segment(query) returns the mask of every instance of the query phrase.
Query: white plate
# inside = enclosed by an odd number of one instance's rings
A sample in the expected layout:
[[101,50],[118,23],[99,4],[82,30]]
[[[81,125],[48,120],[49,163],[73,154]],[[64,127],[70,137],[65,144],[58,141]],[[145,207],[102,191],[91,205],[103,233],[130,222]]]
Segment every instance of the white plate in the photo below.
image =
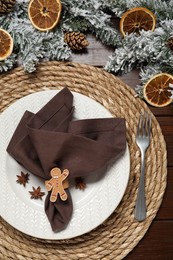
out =
[[[36,112],[52,98],[58,91],[56,90],[49,90],[35,93],[22,98],[14,103],[0,115],[0,183],[0,215],[12,226],[26,234],[36,237],[46,239],[65,239],[78,236],[90,231],[99,225],[108,218],[118,205],[122,198],[128,182],[130,170],[130,160],[128,146],[124,155],[115,163],[108,168],[105,176],[96,176],[86,179],[87,184],[87,188],[83,191],[75,189],[73,185],[70,189],[74,207],[72,218],[66,229],[60,232],[56,233],[52,231],[49,223],[44,211],[44,202],[46,195],[42,200],[31,200],[30,195],[28,191],[32,191],[32,186],[36,187],[41,186],[42,190],[46,192],[43,181],[30,173],[30,180],[25,188],[16,182],[16,175],[19,175],[21,171],[28,172],[17,163],[6,151],[7,146],[25,110]],[[85,96],[78,93],[74,93],[74,99],[75,112],[74,117],[78,119],[112,117],[110,113],[101,105],[95,101]]]

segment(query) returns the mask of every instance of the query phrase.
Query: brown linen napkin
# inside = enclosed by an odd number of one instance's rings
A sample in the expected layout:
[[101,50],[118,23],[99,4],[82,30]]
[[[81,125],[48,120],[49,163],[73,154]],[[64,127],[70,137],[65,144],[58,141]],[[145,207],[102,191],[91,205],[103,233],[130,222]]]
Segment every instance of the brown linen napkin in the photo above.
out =
[[[35,114],[28,111],[25,112],[7,148],[8,153],[29,171],[34,174],[46,180],[51,179],[50,172],[52,168],[57,167],[62,170],[66,169],[70,170],[69,179],[82,176],[86,176],[90,174],[94,174],[105,167],[112,159],[116,159],[124,153],[126,145],[125,120],[121,118],[91,119],[72,121],[72,117],[74,108],[72,107],[73,97],[70,91],[66,87],[56,95],[39,111]],[[69,190],[67,189],[68,200],[63,201],[58,197],[57,201],[53,203],[50,200],[50,191],[48,194],[45,203],[45,211],[50,222],[52,229],[56,232],[65,228],[71,217],[73,209],[71,196]]]

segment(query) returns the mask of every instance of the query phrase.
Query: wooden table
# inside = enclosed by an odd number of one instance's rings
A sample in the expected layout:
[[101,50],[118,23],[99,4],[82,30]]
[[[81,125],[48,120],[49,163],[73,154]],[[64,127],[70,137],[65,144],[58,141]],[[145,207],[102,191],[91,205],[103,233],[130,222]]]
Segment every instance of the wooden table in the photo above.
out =
[[[162,129],[166,142],[167,146],[168,158],[168,173],[167,186],[163,201],[159,211],[157,215],[143,239],[140,242],[134,249],[126,258],[130,260],[132,259],[153,260],[151,259],[164,260],[173,260],[173,104],[168,106],[163,108],[156,108],[149,106],[151,110],[156,117]],[[90,44],[86,50],[79,53],[74,53],[72,56],[72,61],[96,66],[101,67],[105,65],[109,55],[113,54],[113,49],[106,47],[99,42],[95,37],[89,34],[87,37],[90,43]],[[137,70],[119,77],[131,87],[134,88],[139,82],[139,74]]]

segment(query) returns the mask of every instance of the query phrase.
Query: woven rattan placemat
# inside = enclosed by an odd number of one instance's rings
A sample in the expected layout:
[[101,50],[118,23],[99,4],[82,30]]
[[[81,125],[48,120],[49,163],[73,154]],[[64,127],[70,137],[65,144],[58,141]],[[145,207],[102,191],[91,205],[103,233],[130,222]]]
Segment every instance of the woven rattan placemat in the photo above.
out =
[[140,154],[135,143],[135,136],[138,119],[142,108],[150,112],[146,104],[141,100],[135,97],[134,91],[124,83],[114,76],[100,69],[90,66],[74,63],[48,62],[40,65],[36,73],[30,74],[25,73],[22,68],[18,68],[9,73],[0,76],[0,110],[1,112],[18,99],[24,96],[37,91],[60,88],[67,86],[73,91],[81,93],[99,102],[111,112],[113,116],[125,118],[127,123],[127,140],[129,145],[131,161],[131,166],[129,183],[122,201],[115,211],[104,223],[94,230],[87,234],[73,239],[60,241],[49,241],[36,239],[23,234],[12,227],[0,218],[0,259],[21,259],[19,260],[33,259],[37,260],[42,259],[50,260],[59,259],[63,259],[67,260],[72,259],[122,259],[133,249],[142,238],[148,229],[160,206],[165,191],[167,172],[167,158],[165,142],[159,124],[152,114],[152,138],[150,147],[147,152],[146,171],[146,188],[147,210],[147,219],[143,222],[138,222],[134,220],[134,209],[139,180],[140,164]]

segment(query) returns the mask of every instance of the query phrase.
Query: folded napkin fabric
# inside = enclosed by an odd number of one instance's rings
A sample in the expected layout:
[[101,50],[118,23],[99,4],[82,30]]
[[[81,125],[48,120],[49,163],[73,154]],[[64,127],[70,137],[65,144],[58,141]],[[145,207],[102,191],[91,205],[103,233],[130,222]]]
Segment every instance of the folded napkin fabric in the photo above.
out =
[[[73,121],[73,95],[66,87],[57,94],[41,109],[36,114],[26,111],[20,121],[13,135],[7,148],[7,152],[20,164],[33,174],[38,176],[45,180],[51,179],[50,172],[52,168],[57,167],[63,170],[68,168],[69,172],[68,179],[95,174],[99,171],[104,169],[111,160],[116,160],[124,153],[126,146],[126,135],[125,120],[122,118],[111,118],[89,119]],[[49,191],[45,201],[45,211],[51,225],[53,231],[57,232],[65,228],[69,222],[71,218],[73,210],[73,204],[69,189],[65,189],[68,197],[66,201],[62,201],[59,196],[55,202],[50,202],[50,193]]]

